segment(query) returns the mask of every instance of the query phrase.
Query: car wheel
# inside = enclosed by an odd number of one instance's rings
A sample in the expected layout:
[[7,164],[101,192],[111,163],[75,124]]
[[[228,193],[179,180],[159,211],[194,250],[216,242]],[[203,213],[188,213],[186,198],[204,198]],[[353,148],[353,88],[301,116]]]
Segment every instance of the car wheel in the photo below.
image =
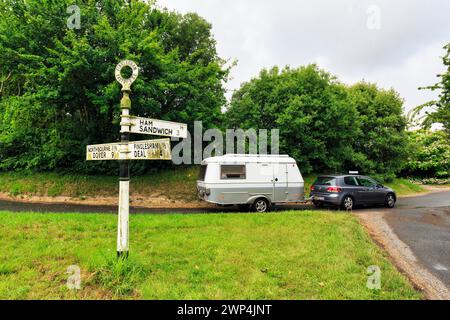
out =
[[350,196],[345,196],[342,202],[341,208],[344,210],[350,211],[353,210],[354,205],[354,201],[352,197]]
[[255,201],[253,205],[253,209],[255,212],[262,213],[268,212],[270,208],[269,202],[265,199],[264,198],[260,198]]
[[395,206],[396,200],[394,195],[390,193],[390,194],[387,195],[385,199],[385,207],[390,208],[394,208]]

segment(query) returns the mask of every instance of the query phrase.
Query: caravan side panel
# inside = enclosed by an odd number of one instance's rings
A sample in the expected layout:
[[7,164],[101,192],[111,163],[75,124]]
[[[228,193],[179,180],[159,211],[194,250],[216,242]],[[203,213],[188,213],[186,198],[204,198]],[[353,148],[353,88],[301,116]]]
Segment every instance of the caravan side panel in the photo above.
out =
[[207,163],[207,170],[203,181],[198,181],[198,185],[199,197],[203,200],[213,203],[223,205],[250,204],[259,197],[265,197],[272,203],[299,202],[304,201],[304,182],[295,160],[278,163],[269,161],[272,159],[257,159],[267,162],[251,161],[245,161],[248,159],[234,159],[229,157],[220,161]]
[[299,202],[304,201],[304,181],[296,163],[287,163],[288,181],[288,193],[287,202]]
[[245,164],[231,164],[232,165],[240,165],[245,166],[245,178],[229,177],[223,174],[223,166],[229,166],[230,164],[224,164],[214,163],[208,165],[205,183],[201,185],[204,189],[198,191],[208,191],[209,195],[204,194],[200,197],[206,201],[223,205],[246,204],[253,199],[261,196],[265,197],[273,202],[273,169],[272,164],[249,163]]

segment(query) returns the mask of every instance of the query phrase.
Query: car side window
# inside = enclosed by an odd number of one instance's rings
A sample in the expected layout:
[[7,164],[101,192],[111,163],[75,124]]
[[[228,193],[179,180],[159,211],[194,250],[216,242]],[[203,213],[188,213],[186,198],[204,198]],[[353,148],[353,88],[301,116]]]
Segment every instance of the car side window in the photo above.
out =
[[359,185],[357,180],[356,177],[352,176],[348,176],[350,177],[346,177],[344,178],[344,182],[346,185],[353,186],[357,186]]
[[367,178],[362,177],[358,177],[357,179],[360,185],[366,187],[373,187],[377,184],[372,180]]
[[221,165],[221,178],[222,180],[229,179],[246,179],[246,166],[244,165]]

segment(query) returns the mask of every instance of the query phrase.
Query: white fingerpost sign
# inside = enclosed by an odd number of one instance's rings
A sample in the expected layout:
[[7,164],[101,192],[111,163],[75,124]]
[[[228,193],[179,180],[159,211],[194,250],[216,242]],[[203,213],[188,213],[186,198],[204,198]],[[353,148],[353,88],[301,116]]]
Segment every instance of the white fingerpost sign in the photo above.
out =
[[137,117],[129,116],[129,122],[131,126],[131,131],[132,133],[152,135],[172,137],[181,138],[187,138],[187,125],[179,123],[152,119]]
[[[135,117],[130,115],[131,101],[129,96],[131,92],[131,86],[137,78],[139,74],[139,68],[132,60],[124,60],[118,64],[115,70],[115,75],[116,79],[122,86],[122,90],[123,96],[120,104],[122,112],[120,127],[121,141],[117,143],[104,144],[87,146],[86,153],[86,159],[89,161],[112,160],[120,160],[120,175],[118,221],[117,252],[119,257],[127,258],[129,250],[129,187],[130,183],[129,160],[172,160],[171,154],[170,139],[151,140],[132,142],[129,141],[130,133],[134,133],[181,138],[187,138],[187,125],[178,123],[158,120]],[[121,73],[123,67],[129,67],[132,71],[130,78],[124,78]]]
[[150,140],[133,142],[129,142],[126,148],[126,152],[121,154],[120,151],[121,143],[104,144],[87,146],[86,160],[91,161],[114,160],[172,160],[170,144],[170,139],[161,139],[159,140]]
[[153,140],[145,141],[133,142],[129,144],[129,160],[172,160],[170,144],[170,139],[162,139],[160,140]]
[[118,143],[114,144],[107,144],[95,145],[87,146],[86,155],[86,160],[90,161],[113,160],[119,160],[120,158],[119,145]]

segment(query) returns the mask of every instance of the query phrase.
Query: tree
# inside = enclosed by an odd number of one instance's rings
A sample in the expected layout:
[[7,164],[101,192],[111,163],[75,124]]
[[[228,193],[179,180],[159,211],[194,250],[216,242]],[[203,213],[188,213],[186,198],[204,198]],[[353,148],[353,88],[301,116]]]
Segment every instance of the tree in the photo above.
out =
[[[152,4],[147,4],[137,0],[105,0],[100,2],[93,0],[76,1],[81,10],[81,29],[68,29],[67,24],[67,9],[74,1],[56,0],[7,0],[0,3],[0,169],[75,170],[79,172],[115,172],[116,164],[107,162],[91,163],[84,161],[86,144],[117,142],[120,119],[120,86],[114,79],[114,68],[121,59],[132,59],[140,66],[140,74],[132,89],[133,114],[192,124],[196,120],[202,120],[205,127],[218,127],[222,120],[221,108],[225,103],[223,83],[227,78],[229,70],[224,68],[224,62],[217,54],[210,24],[196,14],[183,15],[158,9]],[[134,165],[143,171],[149,162],[141,162]]]
[[258,77],[246,83],[233,95],[230,107],[226,114],[228,125],[249,129],[280,129],[280,142],[281,152],[289,154],[297,160],[304,173],[313,172],[345,172],[352,169],[368,174],[380,174],[381,179],[388,178],[400,171],[406,158],[408,142],[405,129],[406,121],[402,114],[402,100],[394,90],[381,90],[375,85],[362,82],[349,87],[338,82],[337,79],[315,65],[293,69],[287,67],[281,71],[276,67],[270,70],[263,70]]
[[356,169],[366,173],[378,173],[382,175],[382,178],[390,178],[402,169],[406,158],[408,154],[408,137],[406,131],[407,121],[403,114],[403,102],[398,93],[393,90],[386,90],[380,89],[374,84],[361,82],[349,87],[350,100],[358,114],[357,124],[361,129],[356,137],[353,147],[356,154],[364,155],[352,163]]
[[[446,72],[437,76],[441,78],[441,80],[438,84],[420,89],[428,89],[434,91],[440,91],[438,100],[431,101],[419,106],[412,110],[410,117],[411,122],[418,120],[425,129],[429,129],[433,123],[442,123],[448,135],[450,136],[450,43],[443,48],[447,51],[443,58],[443,63],[447,68]],[[424,116],[419,116],[422,111],[429,107],[433,107],[434,111],[427,111]]]
[[230,107],[226,114],[228,125],[248,129],[280,129],[280,146],[281,152],[289,154],[297,160],[304,173],[315,171],[338,171],[343,169],[343,163],[350,161],[354,155],[352,146],[359,129],[355,124],[357,119],[356,108],[348,102],[348,94],[345,86],[337,82],[335,78],[315,65],[293,69],[287,67],[281,71],[276,67],[270,70],[263,70],[258,77],[245,84],[233,95]]
[[450,147],[448,143],[448,136],[442,131],[433,132],[425,130],[420,130],[418,131],[410,132],[412,147],[412,151],[408,157],[408,161],[404,169],[404,173],[409,175],[425,177],[442,177],[440,178],[450,177]]

